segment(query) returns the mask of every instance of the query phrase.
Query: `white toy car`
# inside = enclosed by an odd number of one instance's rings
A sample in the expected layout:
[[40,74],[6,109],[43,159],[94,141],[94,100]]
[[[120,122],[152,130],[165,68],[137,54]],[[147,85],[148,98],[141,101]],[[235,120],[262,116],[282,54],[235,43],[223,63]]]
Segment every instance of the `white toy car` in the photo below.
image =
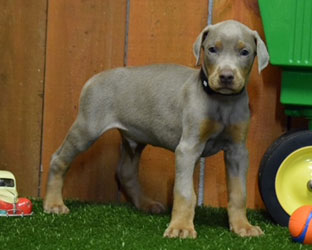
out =
[[16,188],[16,181],[14,176],[11,172],[2,170],[0,170],[0,216],[27,216],[32,215],[32,204],[30,200],[26,198],[18,198],[18,194]]

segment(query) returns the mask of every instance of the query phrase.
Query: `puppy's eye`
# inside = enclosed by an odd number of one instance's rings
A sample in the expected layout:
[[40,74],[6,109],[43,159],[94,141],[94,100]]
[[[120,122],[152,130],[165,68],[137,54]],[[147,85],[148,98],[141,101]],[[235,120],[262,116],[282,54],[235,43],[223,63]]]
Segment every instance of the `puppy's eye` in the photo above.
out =
[[248,56],[249,55],[249,51],[247,49],[243,49],[240,51],[240,55],[243,56]]
[[207,50],[211,53],[217,53],[217,51],[216,47],[211,47]]

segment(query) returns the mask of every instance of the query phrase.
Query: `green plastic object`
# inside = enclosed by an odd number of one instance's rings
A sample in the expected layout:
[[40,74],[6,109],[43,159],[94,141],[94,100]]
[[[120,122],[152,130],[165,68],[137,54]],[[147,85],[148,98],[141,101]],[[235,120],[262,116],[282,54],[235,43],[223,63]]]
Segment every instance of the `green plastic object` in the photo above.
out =
[[258,0],[259,4],[269,52],[271,64],[286,67],[312,67],[312,0]]
[[280,99],[282,104],[287,105],[310,106],[312,107],[312,71],[306,71],[286,70],[282,70],[282,88],[281,95]]
[[312,0],[258,0],[267,43],[270,56],[270,60],[271,64],[282,67],[281,103],[285,106],[285,111],[286,115],[296,117],[303,117],[309,119],[309,129],[312,130]]

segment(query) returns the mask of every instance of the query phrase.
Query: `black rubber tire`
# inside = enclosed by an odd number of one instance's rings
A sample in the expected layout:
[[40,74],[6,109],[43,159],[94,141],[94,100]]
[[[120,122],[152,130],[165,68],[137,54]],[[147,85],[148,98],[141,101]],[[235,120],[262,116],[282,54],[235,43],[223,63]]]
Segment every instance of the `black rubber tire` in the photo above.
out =
[[289,132],[285,134],[280,137],[271,145],[263,156],[259,170],[259,187],[261,196],[268,211],[274,221],[282,226],[288,226],[289,219],[290,215],[282,208],[278,200],[275,188],[275,181],[278,169],[285,158],[290,154],[296,150],[300,148],[312,145],[312,131],[306,130],[301,130],[303,131]]

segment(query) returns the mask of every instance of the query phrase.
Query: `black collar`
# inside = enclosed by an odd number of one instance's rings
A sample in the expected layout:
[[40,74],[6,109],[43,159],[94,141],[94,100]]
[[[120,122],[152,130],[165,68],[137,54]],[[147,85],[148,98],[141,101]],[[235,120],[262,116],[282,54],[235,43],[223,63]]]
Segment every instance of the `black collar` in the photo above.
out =
[[204,90],[207,94],[208,95],[213,95],[230,96],[236,96],[241,94],[245,89],[245,87],[239,92],[238,93],[224,94],[217,92],[210,88],[209,84],[208,79],[202,68],[201,67],[200,74],[200,79]]

